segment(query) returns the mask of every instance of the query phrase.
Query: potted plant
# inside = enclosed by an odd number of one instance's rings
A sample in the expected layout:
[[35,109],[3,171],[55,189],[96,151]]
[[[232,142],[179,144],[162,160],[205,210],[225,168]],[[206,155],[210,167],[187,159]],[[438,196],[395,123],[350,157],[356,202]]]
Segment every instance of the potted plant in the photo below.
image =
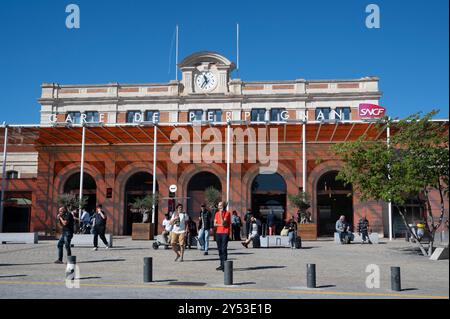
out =
[[151,216],[153,205],[158,205],[158,194],[155,194],[155,196],[151,195],[147,195],[143,197],[136,198],[130,205],[130,209],[132,213],[139,214],[142,216],[142,223],[133,223],[132,228],[132,240],[153,240],[154,226],[151,222]]
[[300,192],[297,194],[289,194],[288,196],[291,206],[298,210],[298,221],[299,225],[298,229],[299,235],[305,240],[317,240],[317,225],[312,222],[311,215],[307,210],[311,207],[309,194],[305,192]]
[[214,215],[214,213],[217,208],[218,203],[221,201],[222,196],[220,191],[211,186],[205,189],[205,203],[210,210]]

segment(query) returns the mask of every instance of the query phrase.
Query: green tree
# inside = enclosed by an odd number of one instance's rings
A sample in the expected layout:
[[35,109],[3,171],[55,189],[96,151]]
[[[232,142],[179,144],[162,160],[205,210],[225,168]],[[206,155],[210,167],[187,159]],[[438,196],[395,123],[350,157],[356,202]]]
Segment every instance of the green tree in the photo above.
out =
[[57,204],[64,207],[70,212],[77,210],[81,208],[82,209],[86,207],[88,199],[87,197],[82,197],[81,203],[78,195],[71,193],[66,193],[60,195],[57,200]]
[[297,209],[299,211],[300,215],[300,221],[305,221],[309,220],[309,217],[307,213],[307,210],[311,207],[310,202],[310,197],[308,193],[304,192],[299,192],[296,194],[288,194],[288,198],[290,203],[290,206]]
[[150,220],[150,213],[152,210],[154,204],[156,207],[157,203],[158,205],[159,197],[156,193],[154,198],[153,195],[147,195],[143,197],[139,197],[137,198],[130,204],[131,210],[133,213],[137,213],[142,215],[142,223],[148,223]]
[[[379,121],[376,126],[381,134],[387,127],[391,127],[392,135],[388,146],[385,140],[376,140],[363,136],[356,141],[337,144],[333,148],[337,155],[342,158],[344,165],[337,178],[351,184],[361,195],[361,200],[380,200],[392,203],[398,210],[407,229],[424,256],[430,256],[433,251],[434,238],[436,230],[442,225],[444,217],[444,197],[448,198],[449,174],[449,153],[448,124],[444,122],[431,121],[438,112],[433,111],[423,116],[419,113],[410,116],[402,120],[395,121],[385,118]],[[426,213],[424,220],[430,239],[428,247],[421,243],[417,235],[413,232],[406,219],[405,202],[412,197],[420,198],[425,203]],[[440,199],[440,210],[439,217],[435,218],[431,207],[430,196],[430,189],[437,189]]]
[[210,210],[213,211],[218,208],[217,207],[218,204],[221,200],[221,196],[222,198],[221,192],[212,186],[205,189],[205,203]]

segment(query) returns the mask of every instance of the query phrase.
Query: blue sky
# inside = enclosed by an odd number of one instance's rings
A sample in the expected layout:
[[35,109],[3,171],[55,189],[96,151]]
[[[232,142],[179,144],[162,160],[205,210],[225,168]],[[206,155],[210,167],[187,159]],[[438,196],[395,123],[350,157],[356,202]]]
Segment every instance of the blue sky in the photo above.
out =
[[[170,54],[176,23],[180,25],[180,58],[199,50],[217,51],[236,62],[235,27],[237,21],[241,27],[240,77],[245,81],[261,80],[316,79],[343,79],[374,75],[380,77],[380,88],[384,95],[380,104],[388,108],[388,115],[401,117],[420,111],[427,112],[434,108],[441,109],[440,118],[448,118],[449,92],[449,0],[409,1],[404,0],[386,1],[376,0],[256,1],[229,0],[225,1],[202,0],[168,1],[120,0],[42,0],[38,1],[2,0],[0,7],[0,121],[10,123],[39,123],[40,84],[44,82],[56,82],[62,84],[135,83],[162,83],[174,79],[174,51]],[[79,4],[81,11],[81,29],[67,30],[65,7],[71,3]],[[379,4],[381,11],[381,29],[367,29],[365,7],[371,3]]]

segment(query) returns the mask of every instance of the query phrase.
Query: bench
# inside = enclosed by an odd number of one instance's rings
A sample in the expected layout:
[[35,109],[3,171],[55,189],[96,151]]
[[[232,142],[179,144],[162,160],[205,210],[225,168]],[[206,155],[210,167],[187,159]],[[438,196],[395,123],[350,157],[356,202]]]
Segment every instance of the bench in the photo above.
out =
[[0,233],[0,241],[2,244],[11,243],[19,243],[34,244],[38,244],[38,233]]
[[[72,247],[77,246],[81,246],[79,247],[86,246],[93,247],[93,243],[94,235],[92,234],[74,234],[72,239],[71,241],[71,245]],[[106,239],[110,245],[110,247],[113,247],[113,235],[111,234],[105,234]],[[99,239],[99,247],[103,244],[100,238]]]
[[[372,233],[370,234],[369,235],[370,241],[374,244],[379,244],[379,234],[377,233]],[[357,233],[352,233],[352,243],[362,243],[362,236]],[[340,238],[339,233],[335,232],[334,235],[334,242],[338,244],[342,244],[340,240]]]
[[277,247],[288,247],[289,245],[289,237],[287,236],[280,236],[276,235],[278,236],[272,236],[260,237],[260,243],[262,248]]

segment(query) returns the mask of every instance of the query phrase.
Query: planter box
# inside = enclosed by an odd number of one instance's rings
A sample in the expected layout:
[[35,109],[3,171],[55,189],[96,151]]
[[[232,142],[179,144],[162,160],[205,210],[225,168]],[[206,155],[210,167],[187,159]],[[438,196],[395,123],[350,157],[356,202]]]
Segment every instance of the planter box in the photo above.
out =
[[317,224],[298,224],[298,234],[302,239],[303,240],[307,240],[313,241],[317,240]]
[[132,240],[152,240],[154,239],[153,234],[153,224],[149,223],[133,223],[132,228]]

